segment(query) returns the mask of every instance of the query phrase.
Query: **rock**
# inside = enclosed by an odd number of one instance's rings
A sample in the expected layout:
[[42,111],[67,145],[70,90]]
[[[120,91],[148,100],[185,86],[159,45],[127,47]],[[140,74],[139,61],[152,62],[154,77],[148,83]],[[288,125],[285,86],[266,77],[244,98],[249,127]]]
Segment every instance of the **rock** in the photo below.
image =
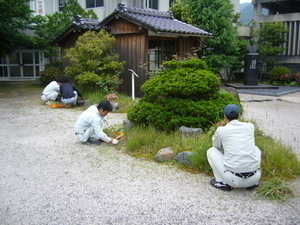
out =
[[162,162],[174,159],[175,155],[175,154],[171,147],[167,147],[165,148],[161,148],[163,149],[159,150],[155,157],[155,160],[159,162]]
[[119,107],[119,103],[118,102],[110,101],[110,102],[113,107],[113,111],[116,111]]
[[175,160],[179,163],[186,165],[190,165],[193,163],[190,160],[190,158],[194,153],[190,151],[185,151],[178,153],[175,158]]
[[124,130],[128,130],[132,128],[134,125],[131,121],[127,120],[123,120],[123,128]]
[[229,87],[226,89],[227,92],[231,94],[240,102],[239,94],[238,93],[236,89],[237,88]]
[[78,100],[77,103],[78,106],[84,106],[82,107],[87,108],[91,106],[92,104],[90,100]]
[[200,128],[193,128],[182,126],[179,128],[179,132],[180,132],[185,135],[199,135],[203,133],[203,130]]

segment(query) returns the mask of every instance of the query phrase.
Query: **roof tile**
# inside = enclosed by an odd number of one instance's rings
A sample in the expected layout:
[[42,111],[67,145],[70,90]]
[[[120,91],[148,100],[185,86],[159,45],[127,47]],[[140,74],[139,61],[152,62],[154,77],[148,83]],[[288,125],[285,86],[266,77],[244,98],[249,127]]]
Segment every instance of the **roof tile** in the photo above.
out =
[[[107,18],[111,17],[112,15],[119,14],[126,18],[137,22],[157,32],[161,32],[176,33],[194,35],[207,36],[211,36],[211,33],[191,25],[178,20],[174,18],[170,12],[165,12],[152,9],[144,9],[135,7],[127,6],[123,3],[119,3],[117,9],[109,16]],[[102,23],[106,20],[107,19],[103,19]]]

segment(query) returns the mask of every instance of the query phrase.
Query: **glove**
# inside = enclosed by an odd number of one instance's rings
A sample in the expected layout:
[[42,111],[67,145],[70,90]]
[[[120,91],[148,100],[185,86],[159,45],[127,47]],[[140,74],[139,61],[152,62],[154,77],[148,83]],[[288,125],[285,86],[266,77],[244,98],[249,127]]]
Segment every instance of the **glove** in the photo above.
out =
[[115,139],[113,139],[112,138],[111,143],[115,145],[119,144],[119,140]]

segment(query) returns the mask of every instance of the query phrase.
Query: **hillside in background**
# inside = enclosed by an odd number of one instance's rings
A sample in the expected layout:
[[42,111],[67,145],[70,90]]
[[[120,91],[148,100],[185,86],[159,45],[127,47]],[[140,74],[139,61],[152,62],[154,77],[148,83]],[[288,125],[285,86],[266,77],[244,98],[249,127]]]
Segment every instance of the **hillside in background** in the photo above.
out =
[[241,12],[240,23],[243,25],[249,25],[251,22],[253,18],[253,11],[254,5],[253,7],[252,3],[242,3],[244,4],[240,4],[240,14]]

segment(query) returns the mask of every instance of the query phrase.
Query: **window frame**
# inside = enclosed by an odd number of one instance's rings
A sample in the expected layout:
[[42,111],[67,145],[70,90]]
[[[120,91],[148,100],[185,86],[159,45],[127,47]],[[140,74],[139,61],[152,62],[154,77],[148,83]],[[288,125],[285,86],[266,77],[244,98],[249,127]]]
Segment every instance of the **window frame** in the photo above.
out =
[[[176,55],[177,49],[177,40],[175,39],[151,39],[149,40],[148,49],[148,70],[151,71],[158,69],[160,69],[163,62],[169,60],[171,60],[173,55]],[[173,45],[167,44],[170,43],[173,42]],[[171,46],[173,47],[169,48],[167,48]],[[159,44],[155,44],[155,42],[157,43]]]
[[158,10],[159,6],[159,0],[147,0],[146,2],[147,6],[145,7]]
[[[104,0],[86,0],[86,9],[88,9],[100,7],[104,7]],[[93,1],[93,6],[88,6],[91,5],[91,4]]]

